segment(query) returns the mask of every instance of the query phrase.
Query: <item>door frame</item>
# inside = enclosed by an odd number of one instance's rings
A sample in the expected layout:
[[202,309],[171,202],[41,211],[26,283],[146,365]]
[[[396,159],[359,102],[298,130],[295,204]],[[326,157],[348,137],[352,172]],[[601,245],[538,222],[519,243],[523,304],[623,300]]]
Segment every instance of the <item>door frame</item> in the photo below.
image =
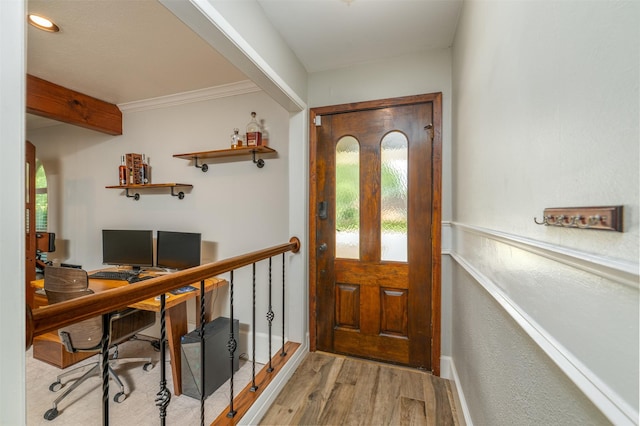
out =
[[27,305],[33,308],[35,289],[31,286],[31,282],[36,279],[36,219],[35,209],[36,203],[35,196],[36,155],[36,146],[27,140],[25,143],[25,160],[27,172],[25,178],[25,185],[28,189],[25,193],[25,204],[24,206],[26,215],[25,238],[25,295]]
[[431,283],[432,287],[431,298],[432,307],[431,312],[431,358],[432,374],[440,377],[441,335],[441,255],[442,179],[442,93],[427,94],[345,104],[314,108],[310,109],[309,132],[309,241],[308,249],[309,257],[309,337],[310,351],[316,351],[317,325],[316,321],[317,311],[316,297],[317,287],[317,226],[316,222],[318,202],[316,169],[318,160],[317,155],[316,117],[324,115],[375,109],[429,102],[433,103],[432,177],[432,191],[433,197],[431,205],[432,222],[431,227],[432,242],[431,275]]

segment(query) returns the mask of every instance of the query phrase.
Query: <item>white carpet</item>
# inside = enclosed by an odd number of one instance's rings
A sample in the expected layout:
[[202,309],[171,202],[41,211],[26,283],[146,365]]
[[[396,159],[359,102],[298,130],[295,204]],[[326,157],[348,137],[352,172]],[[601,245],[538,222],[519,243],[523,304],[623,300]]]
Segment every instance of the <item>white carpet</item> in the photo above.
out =
[[[44,420],[44,413],[52,407],[52,403],[65,388],[57,392],[50,392],[49,387],[63,370],[33,358],[31,349],[26,353],[27,425],[102,425],[102,400],[101,377],[90,378],[76,389],[58,405],[59,416],[52,421]],[[130,341],[120,346],[119,357],[150,357],[154,360],[155,368],[148,372],[143,371],[142,364],[135,363],[118,365],[115,369],[123,382],[128,398],[121,403],[113,403],[113,396],[119,391],[116,382],[110,381],[109,425],[131,426],[156,425],[160,423],[159,410],[155,403],[156,394],[160,388],[160,353],[155,351],[149,343],[144,341]],[[167,350],[166,376],[168,388],[172,394],[165,421],[169,425],[200,425],[200,401],[185,395],[177,396],[173,395],[173,385],[169,355]],[[229,381],[228,381],[205,400],[205,424],[210,424],[229,403]],[[251,363],[240,359],[240,370],[234,376],[234,392],[236,396],[251,380],[252,368]],[[79,365],[94,362],[98,359],[97,355],[68,368],[72,369]],[[260,371],[262,365],[256,364],[256,372]]]

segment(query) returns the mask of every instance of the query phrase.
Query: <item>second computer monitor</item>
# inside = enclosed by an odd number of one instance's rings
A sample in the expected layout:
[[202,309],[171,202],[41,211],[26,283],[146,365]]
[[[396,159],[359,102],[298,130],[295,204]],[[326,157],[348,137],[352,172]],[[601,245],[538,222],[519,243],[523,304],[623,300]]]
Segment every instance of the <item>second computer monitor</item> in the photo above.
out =
[[175,269],[180,270],[200,265],[201,249],[201,233],[195,233],[164,231],[157,231],[157,255],[156,266],[162,268]]

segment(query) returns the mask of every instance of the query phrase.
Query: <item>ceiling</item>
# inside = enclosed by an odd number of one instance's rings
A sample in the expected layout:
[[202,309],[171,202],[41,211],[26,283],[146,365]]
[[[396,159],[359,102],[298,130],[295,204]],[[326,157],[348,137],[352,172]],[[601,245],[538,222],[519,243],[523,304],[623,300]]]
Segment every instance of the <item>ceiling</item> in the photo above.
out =
[[[156,0],[28,0],[28,13],[39,13],[54,20],[62,30],[57,33],[48,33],[28,25],[27,46],[27,73],[111,103],[119,104],[248,80],[246,76],[219,54]],[[452,44],[462,0],[257,0],[266,15],[309,73],[434,49],[448,47]]]

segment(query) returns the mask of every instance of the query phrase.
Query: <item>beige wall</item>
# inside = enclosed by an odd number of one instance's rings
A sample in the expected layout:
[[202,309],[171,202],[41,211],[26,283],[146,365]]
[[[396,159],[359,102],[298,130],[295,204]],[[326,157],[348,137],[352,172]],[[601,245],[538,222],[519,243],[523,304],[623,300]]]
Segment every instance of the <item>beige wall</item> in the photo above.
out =
[[[49,232],[56,232],[57,250],[49,256],[50,260],[79,264],[87,270],[102,268],[101,229],[144,229],[202,233],[202,263],[208,263],[289,241],[288,134],[289,113],[256,88],[253,93],[195,102],[184,102],[178,105],[123,109],[123,136],[110,136],[65,124],[29,131],[28,136],[36,146],[37,155],[47,171],[49,202]],[[256,168],[249,155],[238,161],[209,162],[209,170],[205,173],[194,167],[194,162],[172,157],[176,154],[229,148],[234,126],[244,130],[251,117],[251,110],[264,119],[270,133],[270,146],[278,151],[277,156],[265,158],[265,165],[262,169]],[[146,153],[151,166],[152,183],[180,182],[194,185],[182,200],[171,196],[169,189],[140,190],[140,200],[125,198],[123,191],[104,187],[117,184],[117,171],[121,155],[129,152]],[[243,268],[235,274],[236,285],[235,292],[236,304],[233,314],[246,326],[251,321],[251,268]],[[268,263],[257,263],[258,304],[267,301]],[[222,314],[228,311],[227,288],[221,290],[216,299],[216,310]],[[303,341],[306,335],[298,329],[293,337],[289,328],[287,335],[294,341]],[[267,333],[266,320],[257,323],[258,332]],[[274,260],[274,270],[281,271],[281,258]],[[247,340],[240,341],[240,352],[247,352]],[[281,302],[279,297],[274,304],[274,311],[281,312]],[[195,324],[194,307],[190,311],[191,323]]]
[[[597,409],[618,425],[638,420],[638,208],[639,154],[638,150],[640,5],[635,2],[501,2],[465,1],[453,49],[453,258],[453,358],[471,418],[478,424],[540,423],[551,411],[559,424],[598,424]],[[546,207],[609,205],[625,205],[624,233],[555,228],[534,225]],[[555,404],[548,400],[549,393],[556,393]]]

